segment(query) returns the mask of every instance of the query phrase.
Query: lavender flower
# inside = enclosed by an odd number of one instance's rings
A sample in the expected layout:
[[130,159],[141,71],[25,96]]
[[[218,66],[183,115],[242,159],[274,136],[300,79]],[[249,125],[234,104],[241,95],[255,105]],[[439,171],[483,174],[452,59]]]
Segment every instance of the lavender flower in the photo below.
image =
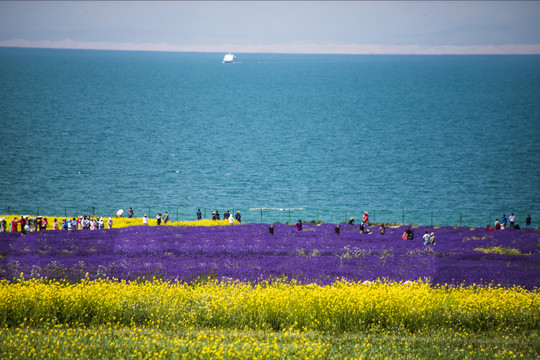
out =
[[[540,274],[539,232],[529,229],[488,232],[484,229],[424,226],[413,228],[415,240],[401,241],[401,236],[406,227],[387,227],[386,234],[380,234],[377,227],[372,227],[369,234],[360,233],[358,226],[341,225],[339,234],[334,233],[335,224],[318,225],[305,223],[301,232],[296,231],[295,225],[274,224],[274,235],[268,234],[268,224],[249,224],[238,226],[196,227],[159,227],[137,226],[119,229],[91,231],[53,231],[30,233],[23,238],[16,233],[0,233],[0,278],[14,281],[23,273],[26,279],[43,277],[77,282],[84,278],[113,278],[129,280],[150,279],[154,277],[172,281],[191,282],[209,278],[255,282],[277,279],[296,280],[305,283],[329,284],[339,279],[362,282],[382,279],[401,281],[428,279],[434,284],[500,284],[508,287],[516,285],[531,289],[539,286]],[[495,246],[517,249],[520,255],[487,253],[476,250]],[[423,245],[421,235],[426,231],[435,233],[435,245]]]

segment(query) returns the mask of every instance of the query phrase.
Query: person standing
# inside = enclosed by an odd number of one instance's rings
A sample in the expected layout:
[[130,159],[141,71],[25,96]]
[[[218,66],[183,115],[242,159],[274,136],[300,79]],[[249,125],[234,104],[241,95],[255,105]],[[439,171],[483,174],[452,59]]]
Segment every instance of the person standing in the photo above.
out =
[[26,224],[26,221],[22,215],[21,218],[19,221],[19,222],[21,225],[21,231],[24,231],[24,228]]
[[515,218],[514,214],[512,212],[508,219],[509,220],[509,224],[510,228],[514,228]]
[[148,225],[148,219],[147,214],[144,214],[143,219],[142,218],[143,225]]
[[301,231],[302,229],[302,223],[301,219],[299,219],[296,224],[297,231]]
[[234,219],[232,214],[230,214],[228,218],[230,226],[231,225],[233,225]]
[[503,214],[501,219],[500,221],[501,229],[505,229],[506,227],[507,222],[507,218],[505,214]]
[[109,217],[108,222],[108,229],[112,229],[113,223],[113,221],[111,217]]
[[134,213],[133,209],[131,206],[128,211],[128,218],[132,218]]
[[167,224],[169,220],[169,216],[167,210],[163,216],[162,221],[163,219],[163,224],[165,225]]
[[526,227],[529,227],[531,224],[531,219],[530,214],[529,214],[526,219]]
[[241,222],[241,216],[240,211],[237,211],[236,215],[235,216],[235,220],[237,220],[240,224]]
[[14,217],[10,223],[10,232],[17,232],[18,230],[18,220],[15,218]]
[[0,232],[6,232],[6,221],[4,217],[0,218]]
[[363,215],[363,220],[364,226],[368,226],[369,224],[369,218],[368,213],[366,210]]
[[57,219],[55,218],[53,222],[53,230],[59,230],[59,223]]
[[197,220],[201,220],[202,219],[202,215],[200,209],[198,209],[196,213],[197,219]]
[[156,218],[157,220],[157,224],[158,226],[162,224],[161,223],[162,218],[160,213],[158,213]]

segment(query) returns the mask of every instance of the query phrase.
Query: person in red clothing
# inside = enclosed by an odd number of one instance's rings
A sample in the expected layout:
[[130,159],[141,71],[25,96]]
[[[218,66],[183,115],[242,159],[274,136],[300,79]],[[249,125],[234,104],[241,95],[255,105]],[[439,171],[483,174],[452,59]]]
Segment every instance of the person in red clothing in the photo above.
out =
[[24,228],[26,224],[26,221],[22,215],[19,221],[19,222],[21,225],[21,231],[24,231]]
[[405,232],[403,233],[401,239],[403,240],[407,240],[408,235],[407,231],[403,231]]
[[12,226],[12,230],[10,231],[15,232],[19,231],[18,230],[17,228],[18,220],[16,218],[13,218],[11,222]]
[[488,223],[487,227],[487,231],[489,232],[493,231],[493,229]]
[[364,225],[367,225],[365,226],[369,225],[369,218],[368,213],[366,210],[363,215],[363,221]]

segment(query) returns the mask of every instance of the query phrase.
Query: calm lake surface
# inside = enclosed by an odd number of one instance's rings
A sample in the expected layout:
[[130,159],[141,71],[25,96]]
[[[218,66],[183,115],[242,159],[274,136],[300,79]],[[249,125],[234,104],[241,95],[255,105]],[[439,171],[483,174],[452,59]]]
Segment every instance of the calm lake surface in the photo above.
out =
[[[168,211],[173,219],[192,220],[198,207],[206,211],[209,218],[213,210],[241,210],[245,221],[289,221],[318,219],[335,223],[368,211],[375,221],[454,224],[462,217],[465,224],[483,226],[504,214],[515,213],[523,225],[526,214],[531,214],[534,226],[540,216],[540,56],[422,56],[237,54],[238,64],[221,64],[223,54],[61,50],[0,48],[0,187],[0,212],[58,215],[92,214],[110,216],[120,209],[135,208],[135,216]],[[303,209],[299,210],[249,210],[258,208]]]

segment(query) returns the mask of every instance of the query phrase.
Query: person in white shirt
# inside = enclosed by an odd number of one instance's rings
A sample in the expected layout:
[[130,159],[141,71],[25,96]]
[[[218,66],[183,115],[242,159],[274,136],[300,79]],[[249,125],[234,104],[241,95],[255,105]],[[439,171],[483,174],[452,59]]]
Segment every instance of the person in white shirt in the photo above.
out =
[[424,245],[426,245],[430,243],[430,236],[426,230],[425,233],[423,237],[423,241]]
[[510,228],[514,228],[515,218],[514,214],[512,213],[509,217],[508,219],[509,221]]

